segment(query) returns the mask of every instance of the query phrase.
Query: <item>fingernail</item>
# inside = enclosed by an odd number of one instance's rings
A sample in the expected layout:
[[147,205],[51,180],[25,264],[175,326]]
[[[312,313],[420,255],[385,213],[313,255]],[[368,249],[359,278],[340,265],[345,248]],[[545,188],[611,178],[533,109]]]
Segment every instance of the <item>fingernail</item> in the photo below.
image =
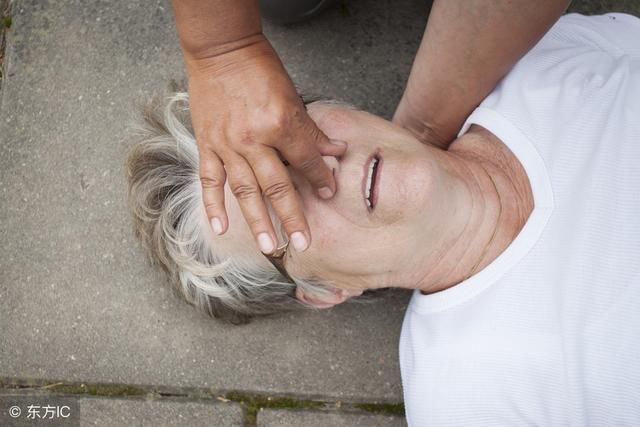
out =
[[220,235],[222,232],[222,224],[219,218],[217,217],[213,217],[211,220],[211,224],[212,228],[217,235]]
[[268,254],[273,252],[274,248],[273,242],[271,238],[268,233],[264,232],[258,234],[257,239],[258,244],[261,251],[264,253]]
[[331,139],[328,141],[334,145],[342,147],[346,147],[347,145],[348,144],[344,141]]
[[318,192],[319,196],[323,199],[328,199],[332,197],[334,193],[333,192],[329,187],[323,187],[318,190]]
[[308,245],[307,239],[306,238],[302,232],[293,232],[290,238],[296,250],[301,251],[301,252],[307,249]]

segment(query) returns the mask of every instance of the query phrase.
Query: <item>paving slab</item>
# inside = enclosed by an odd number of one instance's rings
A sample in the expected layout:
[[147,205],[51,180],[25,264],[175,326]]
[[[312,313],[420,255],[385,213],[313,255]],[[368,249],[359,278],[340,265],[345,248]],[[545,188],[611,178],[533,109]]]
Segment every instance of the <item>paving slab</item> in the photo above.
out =
[[[330,311],[276,316],[239,327],[217,322],[197,313],[171,293],[160,273],[149,266],[133,237],[126,207],[126,185],[123,170],[128,126],[136,109],[134,105],[164,91],[169,81],[184,76],[169,0],[115,2],[103,0],[17,0],[13,6],[13,24],[7,42],[6,75],[0,95],[0,350],[0,377],[45,379],[81,382],[201,387],[373,401],[402,400],[396,347],[408,293],[392,293],[376,303],[346,305]],[[298,85],[308,92],[339,98],[389,117],[399,97],[424,25],[425,1],[352,0],[306,24],[284,27],[267,25],[266,30]]]
[[210,403],[182,402],[162,400],[155,401],[151,400],[117,399],[107,398],[83,398],[78,400],[80,405],[80,426],[130,426],[134,425],[147,426],[171,426],[180,427],[184,426],[203,427],[217,426],[232,427],[240,427],[244,425],[244,414],[243,409],[239,404],[227,403]]
[[[194,426],[211,426],[240,427],[244,425],[244,408],[239,404],[231,402],[198,402],[166,399],[95,397],[82,397],[34,392],[23,392],[0,393],[0,425],[22,425],[27,426],[37,424],[35,420],[40,417],[42,423],[47,425],[115,427],[120,426]],[[9,415],[9,408],[18,408],[18,413],[13,412],[14,418]],[[46,407],[52,408],[47,413]],[[32,418],[27,418],[30,413]]]
[[403,417],[374,414],[364,414],[336,413],[302,410],[285,410],[263,409],[258,412],[257,421],[257,427],[292,427],[296,426],[315,427],[402,427],[406,426],[406,422]]

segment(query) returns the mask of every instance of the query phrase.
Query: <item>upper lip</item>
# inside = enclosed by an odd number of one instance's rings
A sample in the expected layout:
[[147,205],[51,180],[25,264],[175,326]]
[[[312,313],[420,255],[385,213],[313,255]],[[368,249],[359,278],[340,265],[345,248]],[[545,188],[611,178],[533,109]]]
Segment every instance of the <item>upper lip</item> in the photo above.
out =
[[[378,184],[377,180],[379,173],[378,173],[381,160],[379,151],[376,151],[369,156],[363,166],[364,170],[362,182],[362,193],[364,202],[367,209],[371,210],[375,207],[376,199],[374,196],[374,191]],[[369,171],[371,166],[374,161],[375,163],[375,167],[373,171],[373,175],[369,178]],[[368,199],[367,196],[367,188],[369,183],[369,179],[371,179],[371,184],[370,193]],[[367,199],[372,203],[370,207]]]

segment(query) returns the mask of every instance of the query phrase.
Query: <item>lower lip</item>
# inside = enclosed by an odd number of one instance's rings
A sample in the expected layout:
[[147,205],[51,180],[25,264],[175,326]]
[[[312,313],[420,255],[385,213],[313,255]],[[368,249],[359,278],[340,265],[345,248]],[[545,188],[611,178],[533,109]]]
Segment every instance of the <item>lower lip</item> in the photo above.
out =
[[362,184],[362,194],[364,195],[367,183],[366,181],[368,177],[368,166],[374,158],[378,158],[375,175],[373,179],[374,184],[373,193],[371,197],[372,202],[372,206],[370,209],[364,201],[363,202],[366,208],[371,211],[373,209],[377,206],[379,189],[380,177],[381,169],[383,161],[380,150],[378,150],[370,156],[368,160],[364,164],[364,170]]
[[379,151],[376,154],[378,161],[376,169],[376,173],[373,179],[375,184],[373,189],[372,202],[372,206],[373,208],[377,207],[378,203],[379,190],[380,186],[381,172],[383,161]]

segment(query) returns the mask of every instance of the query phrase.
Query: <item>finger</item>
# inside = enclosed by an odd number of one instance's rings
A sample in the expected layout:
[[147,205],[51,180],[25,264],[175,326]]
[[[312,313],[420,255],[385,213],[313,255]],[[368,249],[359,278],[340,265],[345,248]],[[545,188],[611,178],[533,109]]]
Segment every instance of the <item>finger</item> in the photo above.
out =
[[290,176],[286,168],[279,158],[275,150],[269,148],[261,150],[255,150],[247,155],[247,159],[256,177],[262,192],[263,196],[267,197],[294,247],[299,251],[306,250],[311,240],[309,228],[305,218],[300,197],[295,189]]
[[331,198],[335,192],[336,186],[332,171],[324,162],[318,148],[320,146],[327,147],[330,143],[327,137],[318,128],[306,113],[301,119],[301,123],[294,129],[294,131],[286,141],[279,142],[277,146],[283,157],[310,182],[313,187],[317,189],[318,194],[321,198],[326,199]]
[[234,153],[225,162],[230,190],[236,198],[246,221],[255,239],[258,246],[263,253],[268,254],[272,253],[276,248],[276,244],[277,240],[269,214],[262,195],[261,189],[250,166],[244,158]]
[[326,156],[341,157],[346,153],[347,149],[347,143],[343,141],[331,139],[327,139],[328,143],[327,145],[324,140],[320,141],[319,145],[317,147],[321,155],[322,156]]
[[226,176],[225,170],[222,161],[214,152],[204,149],[199,157],[199,173],[202,190],[202,195],[203,201],[209,222],[215,234],[220,235],[226,232],[228,228],[228,220],[225,207],[224,194],[224,187]]

